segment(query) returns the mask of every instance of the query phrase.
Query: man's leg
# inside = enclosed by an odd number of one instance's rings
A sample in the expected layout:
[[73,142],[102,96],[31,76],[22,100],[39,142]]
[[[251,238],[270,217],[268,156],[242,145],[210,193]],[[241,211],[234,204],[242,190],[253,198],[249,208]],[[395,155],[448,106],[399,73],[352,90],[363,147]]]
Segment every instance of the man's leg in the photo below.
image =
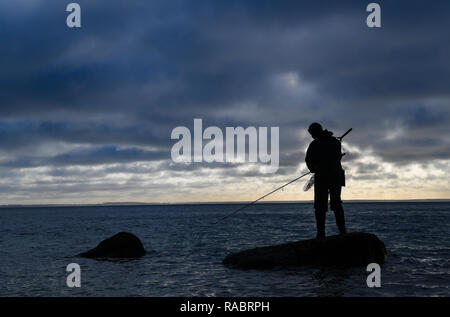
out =
[[316,238],[320,239],[325,237],[325,226],[326,214],[328,207],[328,187],[320,183],[315,182],[314,187],[314,205],[316,222],[317,234]]
[[315,215],[317,232],[316,237],[318,239],[325,238],[325,228],[326,212],[315,210]]
[[331,210],[333,210],[335,215],[336,223],[340,233],[342,234],[346,233],[345,219],[344,215],[344,211],[342,206],[341,195],[341,186],[339,185],[337,186],[332,186],[330,189],[330,204]]

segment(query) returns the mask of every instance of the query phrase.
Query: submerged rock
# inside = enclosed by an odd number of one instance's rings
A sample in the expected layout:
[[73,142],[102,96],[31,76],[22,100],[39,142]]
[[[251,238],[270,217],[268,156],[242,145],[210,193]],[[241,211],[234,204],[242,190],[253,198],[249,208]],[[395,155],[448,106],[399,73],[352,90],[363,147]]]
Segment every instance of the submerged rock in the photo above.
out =
[[225,265],[243,269],[267,269],[280,266],[291,267],[310,265],[328,266],[332,265],[339,266],[360,266],[372,263],[383,264],[387,258],[385,244],[374,234],[356,232],[339,235],[331,236],[321,240],[312,239],[272,246],[262,247],[246,250],[235,253],[230,253],[223,261],[224,266]]
[[120,232],[111,237],[106,239],[102,241],[94,248],[86,252],[79,254],[79,256],[89,258],[137,258],[143,256],[146,252],[141,241],[134,235],[130,233],[126,232]]

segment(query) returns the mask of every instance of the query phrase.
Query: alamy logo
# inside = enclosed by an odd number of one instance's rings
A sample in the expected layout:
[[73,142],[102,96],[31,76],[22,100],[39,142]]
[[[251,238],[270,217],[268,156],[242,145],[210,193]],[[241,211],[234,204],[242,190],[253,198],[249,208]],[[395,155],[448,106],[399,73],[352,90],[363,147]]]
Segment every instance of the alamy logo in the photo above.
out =
[[70,272],[70,273],[67,277],[66,282],[67,286],[71,288],[76,287],[81,287],[81,269],[79,264],[75,263],[69,263],[66,268],[66,272]]
[[77,3],[71,3],[67,5],[66,10],[66,11],[71,13],[66,17],[66,25],[70,28],[81,28],[81,8],[79,4]]
[[366,23],[369,28],[381,28],[381,8],[379,4],[377,3],[371,3],[367,5],[366,11],[371,13],[367,16],[366,20]]
[[[181,163],[202,162],[218,162],[241,163],[246,162],[255,163],[259,162],[264,164],[259,170],[264,173],[274,173],[278,170],[279,164],[279,127],[270,127],[270,144],[268,141],[269,136],[267,127],[248,127],[244,129],[243,127],[225,127],[225,140],[223,131],[219,127],[213,126],[207,127],[204,131],[202,119],[194,119],[194,132],[193,139],[189,128],[182,126],[177,127],[172,130],[171,139],[178,139],[179,141],[173,145],[171,152],[172,161]],[[203,145],[203,140],[209,140],[204,146]]]
[[375,263],[371,263],[367,266],[366,270],[367,272],[371,272],[368,276],[366,280],[367,286],[370,288],[377,287],[381,287],[381,269],[379,264]]

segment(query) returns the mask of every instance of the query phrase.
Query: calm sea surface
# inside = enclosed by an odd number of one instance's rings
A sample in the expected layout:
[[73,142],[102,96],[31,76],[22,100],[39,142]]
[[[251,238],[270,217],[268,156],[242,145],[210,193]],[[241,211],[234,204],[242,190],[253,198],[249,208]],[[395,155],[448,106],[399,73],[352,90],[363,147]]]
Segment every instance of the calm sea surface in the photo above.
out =
[[[344,205],[349,231],[360,231],[374,233],[385,243],[388,251],[388,259],[381,269],[382,288],[368,288],[366,284],[367,273],[364,267],[348,269],[332,268],[309,268],[241,271],[224,267],[220,262],[230,252],[243,249],[311,238],[315,236],[315,223],[311,204],[262,204],[253,206],[218,224],[213,225],[220,217],[236,209],[240,205],[230,204],[151,206],[56,207],[46,208],[0,208],[0,296],[450,296],[450,203],[415,203],[348,203]],[[73,256],[95,246],[102,240],[120,231],[128,231],[137,235],[149,252],[141,259],[115,262],[79,258]],[[70,289],[66,285],[66,266],[73,261],[81,265],[81,288]],[[337,234],[333,213],[327,213],[327,235]]]

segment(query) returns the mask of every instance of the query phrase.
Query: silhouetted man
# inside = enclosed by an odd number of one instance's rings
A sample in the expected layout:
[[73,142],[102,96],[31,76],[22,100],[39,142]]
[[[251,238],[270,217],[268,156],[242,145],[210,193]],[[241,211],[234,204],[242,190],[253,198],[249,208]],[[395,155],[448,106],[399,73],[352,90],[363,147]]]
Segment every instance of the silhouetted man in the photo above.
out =
[[341,234],[346,233],[344,214],[341,198],[341,187],[345,185],[345,176],[341,164],[342,153],[341,152],[341,143],[329,130],[323,130],[319,123],[312,123],[308,130],[314,140],[310,144],[307,151],[305,160],[310,172],[315,173],[314,186],[314,205],[317,230],[317,239],[325,238],[325,225],[326,213],[328,209],[328,194],[330,194],[330,209],[334,211],[337,226]]

